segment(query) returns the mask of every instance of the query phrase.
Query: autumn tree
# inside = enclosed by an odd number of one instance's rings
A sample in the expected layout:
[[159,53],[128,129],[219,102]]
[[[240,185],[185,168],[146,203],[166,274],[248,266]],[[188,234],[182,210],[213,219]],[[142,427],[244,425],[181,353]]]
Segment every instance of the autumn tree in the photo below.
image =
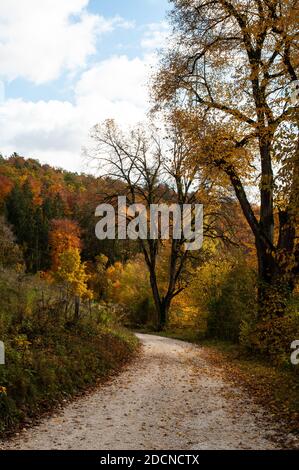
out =
[[[230,183],[254,237],[258,261],[260,317],[283,315],[289,294],[293,291],[299,270],[298,218],[299,200],[299,166],[298,107],[288,99],[292,87],[298,78],[298,0],[172,0],[173,8],[170,16],[173,26],[173,38],[169,51],[165,53],[154,86],[157,103],[182,109],[189,115],[188,131],[193,141],[197,141],[198,149],[197,162],[211,170],[211,177],[217,180],[220,174],[224,176],[223,184]],[[250,186],[256,188],[250,193],[259,196],[258,205],[248,191]]]
[[108,299],[124,308],[123,312],[126,318],[126,322],[132,326],[150,325],[155,327],[156,315],[153,298],[149,281],[149,274],[142,252],[140,254],[124,264],[117,262],[106,270],[106,277],[108,281]]
[[49,267],[48,264],[48,221],[44,216],[43,210],[41,206],[37,204],[31,188],[30,182],[26,180],[22,186],[18,184],[11,190],[5,202],[5,210],[8,222],[12,225],[17,242],[22,247],[26,264],[27,270],[31,272],[35,272]]
[[106,273],[107,268],[108,264],[108,257],[103,254],[96,255],[95,263],[92,265],[90,279],[90,283],[94,296],[98,300],[102,300],[106,297],[108,286],[108,281]]
[[9,194],[11,191],[13,187],[13,183],[12,182],[7,176],[3,175],[0,174],[0,211],[3,208],[5,199]]
[[[26,265],[27,271],[33,272],[50,270],[52,264],[51,249],[49,242],[49,234],[52,230],[52,221],[66,219],[76,221],[81,230],[80,237],[82,241],[81,257],[85,261],[89,260],[94,262],[98,254],[102,253],[109,257],[109,261],[113,263],[119,259],[125,262],[132,254],[132,244],[126,241],[110,240],[99,241],[94,235],[94,207],[102,201],[105,193],[111,188],[111,180],[83,174],[71,173],[61,169],[56,169],[32,159],[27,159],[15,154],[8,158],[0,157],[0,213],[4,212],[8,221],[11,225],[17,242],[22,248]],[[123,182],[114,182],[115,186],[122,186]]]
[[67,251],[72,250],[76,250],[81,248],[80,231],[78,224],[74,221],[67,219],[58,219],[52,221],[51,229],[49,236],[49,243],[51,248],[52,264],[52,270],[55,271],[59,268],[60,264],[60,258],[61,254]]
[[[153,126],[144,127],[140,126],[127,133],[123,133],[111,119],[94,127],[91,134],[94,142],[94,146],[89,153],[91,159],[97,163],[98,167],[108,177],[123,181],[125,185],[125,194],[130,205],[141,203],[145,206],[148,215],[152,205],[164,204],[171,208],[173,204],[181,209],[188,204],[194,208],[196,203],[203,202],[203,196],[207,197],[210,189],[210,181],[197,171],[196,165],[191,168],[186,166],[186,159],[194,150],[191,143],[184,138],[184,133],[180,133],[180,121],[174,116],[166,123],[166,133],[160,132]],[[151,287],[158,320],[158,329],[164,328],[167,323],[169,310],[173,299],[188,286],[188,264],[192,256],[196,257],[193,251],[186,250],[186,238],[183,230],[178,237],[173,236],[175,216],[171,215],[172,225],[169,240],[164,241],[159,228],[156,237],[151,236],[149,224],[145,233],[139,237],[139,242],[149,273]],[[159,284],[157,276],[157,260],[162,245],[167,245],[168,275],[165,289]],[[214,228],[215,222],[210,218],[209,223],[209,233],[216,233]],[[120,216],[125,217],[127,224],[133,219],[132,214],[126,212]],[[114,203],[119,194],[111,192],[109,201]],[[190,216],[194,223],[194,211]]]
[[82,299],[92,298],[92,293],[87,285],[90,278],[87,272],[85,263],[82,264],[80,252],[81,245],[79,225],[75,222],[67,219],[52,220],[52,226],[49,237],[51,250],[52,262],[52,270],[53,276],[56,281],[64,286],[66,307],[67,309],[70,302],[74,298],[74,304],[75,318],[79,318],[80,310],[80,303]]
[[68,307],[70,299],[74,299],[74,310],[75,318],[78,319],[80,314],[80,303],[81,299],[92,299],[93,295],[88,286],[88,281],[90,277],[87,273],[85,263],[81,262],[80,252],[78,248],[68,248],[59,254],[58,255],[58,265],[56,270],[54,273],[54,279],[65,287],[65,294],[66,306]]
[[19,246],[15,242],[15,238],[12,231],[10,226],[8,225],[3,216],[0,216],[0,266],[5,268],[10,267],[18,268],[23,269],[23,258],[21,250]]

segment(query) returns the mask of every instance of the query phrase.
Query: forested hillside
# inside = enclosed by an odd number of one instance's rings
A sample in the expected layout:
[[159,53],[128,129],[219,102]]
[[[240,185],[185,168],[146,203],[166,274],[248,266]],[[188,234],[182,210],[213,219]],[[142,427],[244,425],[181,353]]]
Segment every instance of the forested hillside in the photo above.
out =
[[[98,301],[116,310],[123,322],[131,326],[145,325],[155,329],[158,321],[148,273],[140,243],[132,240],[98,240],[95,235],[95,209],[99,203],[109,200],[116,194],[128,194],[128,189],[121,179],[98,178],[91,175],[80,175],[42,165],[37,161],[15,155],[7,159],[2,158],[0,163],[2,228],[1,233],[1,263],[4,268],[14,264],[20,272],[34,275],[46,282],[61,284],[67,283],[75,299],[79,297],[90,303]],[[278,325],[280,337],[273,343],[273,337],[260,344],[257,338],[251,338],[251,329],[256,321],[257,307],[255,292],[257,285],[255,248],[253,239],[237,204],[232,196],[226,193],[216,201],[211,190],[205,196],[213,209],[212,216],[207,213],[205,225],[205,239],[203,249],[194,253],[181,275],[182,290],[173,300],[167,326],[194,328],[194,334],[244,342],[250,348],[255,348],[274,356],[288,352],[296,321],[296,294],[288,308],[290,315]],[[162,292],[167,290],[169,262],[171,243],[164,241],[157,256],[157,279]],[[163,201],[171,200],[171,189],[163,187]],[[7,242],[15,248],[7,250]],[[277,341],[283,343],[280,347]]]
[[[94,205],[104,184],[92,177],[71,174],[15,155],[8,160],[1,158],[0,164],[1,198],[0,233],[0,336],[5,345],[5,365],[0,368],[0,433],[9,431],[20,423],[31,423],[33,418],[108,375],[130,357],[137,344],[136,339],[120,328],[118,319],[112,310],[95,302],[102,297],[102,289],[105,284],[101,270],[105,268],[107,260],[101,253],[106,247],[107,253],[114,253],[111,246],[101,247],[94,237]],[[90,265],[84,262],[87,258],[91,261]]]
[[[164,420],[163,389],[167,388],[171,402],[176,402],[174,382],[176,369],[184,386],[178,390],[185,406],[185,382],[196,403],[210,400],[206,416],[213,429],[235,429],[231,409],[238,399],[223,401],[229,409],[221,425],[216,423],[215,397],[229,382],[249,388],[251,397],[284,420],[288,432],[299,431],[299,228],[298,1],[290,0],[169,0],[168,23],[138,24],[116,15],[104,25],[104,17],[89,0],[83,0],[80,10],[62,16],[61,26],[70,28],[65,37],[71,37],[80,19],[96,30],[76,69],[72,40],[66,40],[71,56],[63,57],[48,79],[41,80],[39,66],[31,88],[26,81],[23,98],[16,98],[18,73],[10,70],[5,74],[9,96],[2,111],[12,122],[7,143],[0,150],[9,155],[0,156],[0,346],[5,347],[5,367],[0,366],[0,433],[8,433],[58,404],[106,378],[135,355],[140,345],[139,378],[130,372],[124,376],[141,384],[140,410],[150,383],[153,403],[147,402],[147,415],[155,408],[160,423]],[[74,147],[90,174],[78,173],[40,163],[37,157],[54,162],[63,154],[62,168],[79,168],[72,161]],[[111,55],[97,50],[100,25],[109,33],[120,27],[123,33],[110,43]],[[131,404],[135,405],[135,384],[127,396],[126,378],[115,396],[129,397],[124,405],[124,427],[130,420]],[[16,149],[35,149],[34,158],[9,153]],[[220,365],[223,383],[212,369],[201,382],[201,371]],[[126,55],[115,57],[123,45],[125,34],[131,37]],[[21,104],[22,124],[15,125],[12,117]],[[31,129],[27,119],[43,120],[44,126]],[[160,371],[155,384],[151,384],[151,367]],[[137,438],[149,421],[133,428]],[[179,425],[190,422],[188,406]],[[241,447],[238,429],[232,441]],[[130,33],[140,33],[138,47]],[[182,339],[202,347],[179,343],[174,339]],[[36,151],[41,142],[45,147],[43,156]],[[109,409],[123,413],[118,402]],[[32,80],[28,70],[22,80]],[[92,406],[87,406],[87,416],[92,415]],[[181,410],[174,407],[171,419]],[[198,417],[194,429],[204,421]],[[32,90],[32,103],[26,100]],[[50,82],[56,90],[50,93]]]

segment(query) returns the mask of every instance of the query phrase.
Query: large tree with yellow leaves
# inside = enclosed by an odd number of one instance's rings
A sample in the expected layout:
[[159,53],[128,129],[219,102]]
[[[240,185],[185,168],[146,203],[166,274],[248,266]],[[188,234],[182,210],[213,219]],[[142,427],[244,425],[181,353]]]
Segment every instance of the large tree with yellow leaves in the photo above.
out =
[[232,185],[245,217],[255,238],[260,282],[259,289],[260,316],[283,316],[288,295],[293,291],[299,271],[298,219],[299,199],[299,176],[298,107],[295,100],[288,99],[298,78],[298,38],[298,0],[172,0],[171,20],[173,25],[173,37],[171,46],[162,59],[160,71],[155,80],[154,87],[157,102],[181,108],[188,117],[186,127],[190,137],[198,143],[197,161],[211,171],[211,178],[220,178],[223,174],[223,183]]

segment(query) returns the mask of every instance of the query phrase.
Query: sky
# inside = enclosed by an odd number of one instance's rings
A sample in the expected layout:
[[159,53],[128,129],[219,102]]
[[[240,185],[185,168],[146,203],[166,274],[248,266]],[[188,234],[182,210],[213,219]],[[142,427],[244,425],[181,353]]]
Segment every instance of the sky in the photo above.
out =
[[157,62],[157,52],[165,43],[168,31],[166,16],[169,6],[166,0],[0,0],[0,153],[6,157],[15,152],[25,157],[36,158],[42,162],[76,172],[87,171],[81,155],[81,147],[86,144],[89,131],[92,126],[108,118],[114,118],[123,126],[132,125],[144,119],[149,106],[149,101],[147,84]]

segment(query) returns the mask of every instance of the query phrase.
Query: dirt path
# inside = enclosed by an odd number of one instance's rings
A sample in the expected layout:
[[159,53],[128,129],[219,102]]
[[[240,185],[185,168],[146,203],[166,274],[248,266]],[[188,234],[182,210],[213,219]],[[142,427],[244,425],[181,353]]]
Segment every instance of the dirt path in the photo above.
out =
[[103,450],[128,449],[162,450],[181,449],[273,449],[280,446],[275,443],[275,430],[268,422],[266,413],[262,409],[257,407],[239,390],[226,383],[221,375],[221,371],[213,371],[202,355],[202,348],[180,341],[148,335],[138,335],[143,344],[143,350],[140,358],[117,377],[94,392],[67,405],[62,412],[44,420],[32,429],[23,431],[19,436],[0,446],[3,449],[90,449]]

